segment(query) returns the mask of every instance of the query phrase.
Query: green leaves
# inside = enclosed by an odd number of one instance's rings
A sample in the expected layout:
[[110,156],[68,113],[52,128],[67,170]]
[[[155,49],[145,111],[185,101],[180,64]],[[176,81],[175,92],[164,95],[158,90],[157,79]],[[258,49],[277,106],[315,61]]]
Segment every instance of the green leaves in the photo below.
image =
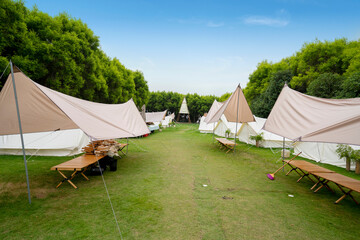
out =
[[[36,7],[31,10],[27,9],[22,2],[14,2],[10,0],[0,1],[0,51],[1,57],[0,66],[3,70],[10,59],[26,74],[34,81],[58,91],[77,97],[93,101],[108,103],[123,103],[133,98],[138,107],[147,102],[149,93],[147,84],[141,72],[134,72],[124,67],[117,58],[111,59],[100,49],[99,38],[81,20],[72,18],[64,13],[54,17],[40,11]],[[2,78],[0,85],[4,82],[7,78]]]

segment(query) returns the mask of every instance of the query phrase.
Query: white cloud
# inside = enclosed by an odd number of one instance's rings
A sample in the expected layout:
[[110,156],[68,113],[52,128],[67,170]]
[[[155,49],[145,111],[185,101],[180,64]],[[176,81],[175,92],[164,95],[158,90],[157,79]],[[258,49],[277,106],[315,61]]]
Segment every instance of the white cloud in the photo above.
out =
[[289,23],[289,21],[280,19],[266,17],[264,16],[250,16],[244,19],[244,23],[250,25],[262,25],[274,27],[284,27],[288,25]]

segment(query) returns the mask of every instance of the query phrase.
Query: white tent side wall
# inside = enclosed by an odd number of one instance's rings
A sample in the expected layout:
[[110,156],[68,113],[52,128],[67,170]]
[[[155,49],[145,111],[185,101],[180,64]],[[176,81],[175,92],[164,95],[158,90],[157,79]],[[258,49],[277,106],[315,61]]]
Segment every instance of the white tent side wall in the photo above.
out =
[[[313,160],[317,162],[325,163],[344,168],[346,167],[346,163],[345,159],[340,159],[337,154],[336,152],[337,146],[339,144],[334,143],[304,142],[297,142],[295,145],[294,150],[294,154],[299,154],[297,153],[302,152],[299,156]],[[354,149],[356,150],[360,149],[360,146],[349,145]],[[356,165],[352,164],[352,169],[354,169]]]
[[[65,130],[49,132],[29,133],[23,135],[24,139],[25,147],[25,151],[27,155],[47,156],[72,156],[81,153],[81,149],[87,145],[90,141],[88,137],[82,130],[78,129],[71,130]],[[22,155],[22,148],[19,134],[14,135],[6,135],[0,136],[0,155]]]
[[[234,138],[236,129],[236,123],[232,122],[228,122],[225,116],[223,114],[220,119],[216,125],[214,133],[215,135],[223,137]],[[226,136],[225,132],[226,134],[227,129],[230,129],[230,133],[229,136]],[[240,129],[242,124],[240,123],[238,123],[238,130]],[[209,124],[214,124],[212,123],[211,123]]]
[[202,116],[200,120],[199,129],[200,133],[213,133],[214,127],[218,124],[216,123],[212,123],[208,124],[205,122],[205,118],[207,117],[203,116]]

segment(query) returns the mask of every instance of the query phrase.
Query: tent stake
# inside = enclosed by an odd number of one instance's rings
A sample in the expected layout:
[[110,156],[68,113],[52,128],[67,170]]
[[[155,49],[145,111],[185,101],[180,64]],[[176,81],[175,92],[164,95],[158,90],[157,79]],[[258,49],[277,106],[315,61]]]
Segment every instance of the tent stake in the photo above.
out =
[[29,204],[31,204],[31,199],[30,190],[28,173],[26,156],[25,151],[23,135],[21,122],[19,109],[18,102],[17,94],[16,90],[14,74],[12,61],[10,60],[11,73],[12,77],[13,84],[14,94],[16,105],[18,120],[20,134],[22,146],[22,149],[24,161],[26,176],[27,184],[28,196]]

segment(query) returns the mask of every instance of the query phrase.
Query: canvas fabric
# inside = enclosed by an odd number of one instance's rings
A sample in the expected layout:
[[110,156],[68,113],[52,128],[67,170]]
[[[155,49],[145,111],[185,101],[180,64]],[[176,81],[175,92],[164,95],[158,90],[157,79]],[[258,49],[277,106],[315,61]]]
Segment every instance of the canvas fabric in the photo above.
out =
[[251,122],[255,121],[255,120],[249,106],[243,93],[239,84],[238,86],[231,96],[229,97],[212,117],[207,119],[207,123],[211,123],[219,121],[222,115],[224,114],[226,118],[229,122],[239,122],[237,123]]
[[325,99],[306,95],[291,89],[286,84],[280,94],[263,128],[268,131],[290,139],[294,141],[318,142],[337,143],[360,145],[360,98],[346,99]]
[[[81,129],[93,140],[134,137],[150,133],[137,108],[132,99],[125,103],[121,104],[105,104],[92,102],[80,99],[52,90],[34,82],[21,72],[14,73],[23,133],[29,133],[50,131],[72,129]],[[18,134],[19,130],[14,96],[12,79],[10,74],[0,94],[0,131],[0,135]]]

